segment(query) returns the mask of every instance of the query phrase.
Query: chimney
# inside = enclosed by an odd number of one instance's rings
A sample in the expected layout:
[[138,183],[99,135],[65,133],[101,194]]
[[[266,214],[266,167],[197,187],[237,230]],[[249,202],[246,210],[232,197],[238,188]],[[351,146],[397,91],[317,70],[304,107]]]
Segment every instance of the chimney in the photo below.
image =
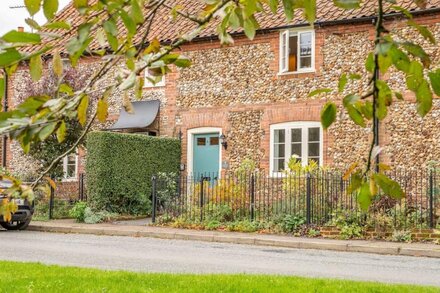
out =
[[20,32],[24,32],[24,27],[21,27],[21,26],[17,28],[17,31]]

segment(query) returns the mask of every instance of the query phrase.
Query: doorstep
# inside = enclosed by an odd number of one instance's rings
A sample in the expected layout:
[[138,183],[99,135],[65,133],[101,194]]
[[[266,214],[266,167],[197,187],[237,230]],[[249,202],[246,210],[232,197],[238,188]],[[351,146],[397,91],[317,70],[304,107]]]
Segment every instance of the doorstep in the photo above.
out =
[[213,231],[181,229],[164,227],[131,225],[124,225],[107,223],[97,224],[87,224],[77,223],[72,220],[52,220],[54,221],[43,222],[33,221],[27,230],[36,231],[63,233],[70,233],[115,236],[144,237],[167,239],[185,240],[226,243],[280,247],[289,248],[326,250],[350,252],[359,252],[390,255],[398,255],[440,258],[440,245],[420,243],[402,243],[367,240],[342,240],[315,238],[308,238],[268,234]]

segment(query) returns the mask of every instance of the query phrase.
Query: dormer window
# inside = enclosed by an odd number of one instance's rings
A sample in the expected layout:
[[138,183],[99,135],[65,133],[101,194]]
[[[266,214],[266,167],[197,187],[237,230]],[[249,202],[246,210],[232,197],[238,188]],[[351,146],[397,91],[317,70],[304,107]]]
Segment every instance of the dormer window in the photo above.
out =
[[310,72],[314,70],[315,39],[314,41],[315,35],[313,30],[306,30],[296,31],[286,30],[281,32],[280,39],[280,73]]

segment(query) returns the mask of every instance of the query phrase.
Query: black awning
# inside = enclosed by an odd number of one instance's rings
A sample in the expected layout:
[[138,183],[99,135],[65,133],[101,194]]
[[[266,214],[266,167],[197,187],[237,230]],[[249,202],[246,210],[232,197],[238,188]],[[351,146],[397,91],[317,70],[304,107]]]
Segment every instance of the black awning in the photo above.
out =
[[111,130],[136,129],[142,128],[146,128],[152,124],[155,120],[159,112],[160,102],[159,100],[153,100],[149,101],[140,101],[132,102],[133,109],[133,113],[126,112],[125,108],[121,108],[120,115],[117,122],[108,129]]

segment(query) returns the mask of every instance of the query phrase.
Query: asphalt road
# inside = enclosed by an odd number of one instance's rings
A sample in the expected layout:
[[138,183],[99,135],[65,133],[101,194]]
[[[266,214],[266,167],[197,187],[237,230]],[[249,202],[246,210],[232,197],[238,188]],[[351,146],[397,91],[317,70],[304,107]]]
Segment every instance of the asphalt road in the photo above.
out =
[[68,234],[58,234],[26,231],[16,232],[0,231],[0,242],[2,246],[0,253],[0,260],[27,261],[71,266],[90,267],[112,270],[123,270],[147,272],[190,273],[229,273],[274,274],[314,277],[325,277],[358,280],[365,280],[396,283],[424,284],[440,286],[440,259],[376,255],[372,254],[276,248],[268,247],[172,240]]

